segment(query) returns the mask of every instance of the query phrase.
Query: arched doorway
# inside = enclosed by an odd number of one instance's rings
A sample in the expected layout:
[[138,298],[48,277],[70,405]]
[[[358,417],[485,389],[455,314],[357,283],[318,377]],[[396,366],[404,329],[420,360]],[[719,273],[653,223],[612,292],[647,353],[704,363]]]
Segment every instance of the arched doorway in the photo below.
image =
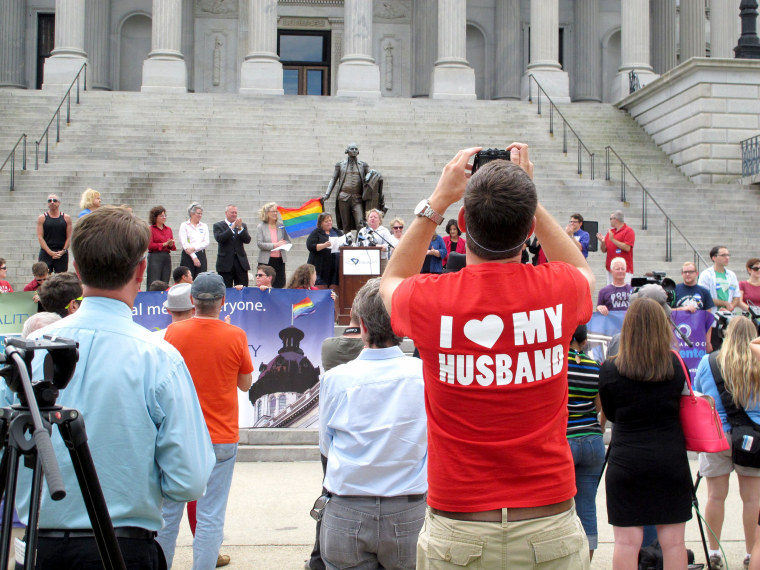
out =
[[150,17],[142,14],[135,14],[126,19],[122,24],[119,37],[119,74],[118,89],[122,91],[140,91],[142,83],[142,73],[143,63],[151,50],[151,32],[152,22]]
[[603,81],[603,102],[608,103],[612,102],[612,92],[621,62],[621,36],[620,29],[616,29],[608,34],[603,38],[602,49]]
[[475,71],[476,84],[475,86],[477,99],[490,99],[490,93],[486,95],[486,86],[485,37],[480,29],[472,25],[467,25],[466,32],[466,57],[470,65]]

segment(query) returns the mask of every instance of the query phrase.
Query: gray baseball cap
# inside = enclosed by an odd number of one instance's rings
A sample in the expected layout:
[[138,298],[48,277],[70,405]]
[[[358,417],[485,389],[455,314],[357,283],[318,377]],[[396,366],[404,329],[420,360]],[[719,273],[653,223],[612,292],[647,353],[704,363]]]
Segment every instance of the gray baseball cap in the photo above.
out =
[[210,272],[203,272],[196,276],[191,286],[191,293],[193,298],[201,300],[217,300],[223,298],[226,293],[226,288],[223,279],[218,273]]
[[192,309],[193,307],[190,297],[191,297],[191,284],[187,283],[182,283],[169,288],[167,295],[167,299],[163,304],[165,309],[173,311],[187,311]]
[[667,294],[663,287],[657,284],[650,283],[642,286],[637,292],[631,295],[631,301],[637,298],[646,297],[653,299],[661,305],[665,311],[667,315],[670,315],[671,309],[667,304]]

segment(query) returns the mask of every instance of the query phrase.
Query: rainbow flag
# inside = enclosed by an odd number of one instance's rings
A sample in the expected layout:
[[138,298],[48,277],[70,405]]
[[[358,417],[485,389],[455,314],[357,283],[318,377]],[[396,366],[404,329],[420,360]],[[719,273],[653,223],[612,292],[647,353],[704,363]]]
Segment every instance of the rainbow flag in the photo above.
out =
[[278,206],[278,210],[282,218],[285,228],[291,238],[308,235],[316,226],[318,215],[324,211],[320,199],[316,198],[308,201],[298,208],[286,208]]
[[307,297],[298,303],[293,305],[292,306],[292,318],[295,319],[301,316],[307,315],[312,313],[316,310],[314,305],[310,298]]

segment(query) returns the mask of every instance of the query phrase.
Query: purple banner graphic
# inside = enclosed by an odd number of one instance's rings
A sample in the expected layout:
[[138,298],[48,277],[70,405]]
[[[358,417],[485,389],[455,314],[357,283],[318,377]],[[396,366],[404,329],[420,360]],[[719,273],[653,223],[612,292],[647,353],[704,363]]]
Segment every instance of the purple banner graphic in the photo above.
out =
[[[240,290],[228,289],[221,317],[230,316],[231,324],[242,328],[246,333],[254,366],[254,384],[247,394],[239,393],[239,413],[240,427],[315,427],[318,422],[318,410],[319,376],[321,372],[321,344],[324,339],[334,335],[334,304],[328,290],[304,290],[270,289],[262,291],[255,287]],[[151,330],[159,330],[169,325],[171,317],[163,308],[166,292],[140,292],[136,300],[133,315],[134,321]],[[202,338],[198,347],[202,350]]]

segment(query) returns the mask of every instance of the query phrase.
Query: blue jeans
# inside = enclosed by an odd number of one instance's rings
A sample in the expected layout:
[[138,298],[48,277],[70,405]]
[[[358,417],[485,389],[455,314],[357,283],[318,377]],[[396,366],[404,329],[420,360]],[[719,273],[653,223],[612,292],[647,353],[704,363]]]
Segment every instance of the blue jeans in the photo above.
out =
[[426,506],[425,499],[412,496],[386,497],[345,497],[333,496],[326,506],[323,514],[320,537],[321,556],[328,570],[334,570],[347,568],[366,569],[384,568],[391,570],[414,569],[418,535],[424,521]]
[[[222,542],[227,501],[232,478],[237,448],[237,444],[213,444],[216,462],[208,481],[205,493],[197,502],[197,521],[196,532],[193,544],[193,570],[209,570],[215,568],[217,559]],[[167,563],[167,568],[171,568],[176,544],[176,540],[185,504],[164,499],[162,511],[164,526],[158,534],[157,540],[163,549]]]
[[596,496],[599,479],[604,461],[605,449],[602,435],[590,435],[582,437],[568,439],[574,461],[577,493],[575,497],[575,506],[588,540],[590,550],[596,550],[598,543],[598,536],[596,514]]

